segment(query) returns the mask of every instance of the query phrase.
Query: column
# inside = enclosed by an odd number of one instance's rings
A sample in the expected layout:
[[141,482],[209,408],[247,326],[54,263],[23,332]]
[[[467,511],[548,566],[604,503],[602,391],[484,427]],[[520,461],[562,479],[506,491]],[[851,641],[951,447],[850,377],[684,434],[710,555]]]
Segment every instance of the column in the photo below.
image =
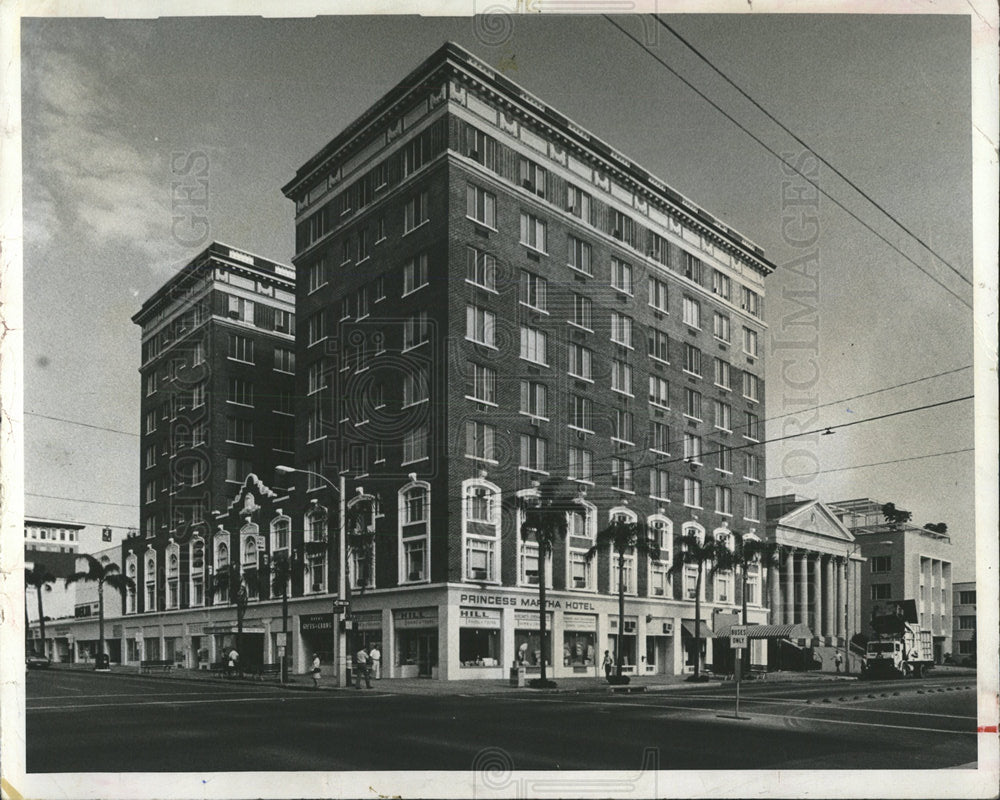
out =
[[776,625],[783,624],[784,616],[781,601],[780,582],[781,576],[777,564],[768,567],[769,588],[770,592],[771,623]]
[[810,611],[808,584],[808,574],[809,554],[805,552],[801,552],[798,558],[799,562],[798,567],[799,596],[798,601],[798,612],[796,616],[796,622],[801,622],[809,626],[809,609]]
[[785,565],[783,571],[785,582],[785,597],[783,618],[785,624],[795,624],[795,599],[794,576],[795,569],[794,560],[794,553],[791,549],[787,549],[785,557]]
[[823,635],[831,638],[835,636],[836,602],[836,594],[834,582],[834,578],[833,559],[831,555],[824,557],[824,565],[825,569],[824,580],[825,593],[824,600],[824,608],[825,614]]
[[812,616],[814,621],[813,633],[817,636],[823,636],[822,629],[823,617],[825,610],[823,603],[824,595],[824,590],[822,570],[822,555],[817,553],[813,556],[812,561],[814,579],[812,589],[813,612]]

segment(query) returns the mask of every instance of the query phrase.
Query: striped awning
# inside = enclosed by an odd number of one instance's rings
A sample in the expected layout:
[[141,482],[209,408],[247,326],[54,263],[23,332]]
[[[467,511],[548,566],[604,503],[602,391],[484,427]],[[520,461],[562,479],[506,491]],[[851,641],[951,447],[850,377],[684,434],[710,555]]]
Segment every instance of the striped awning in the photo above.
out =
[[[769,639],[773,638],[784,639],[812,639],[813,635],[809,628],[802,623],[783,625],[748,625],[747,630],[748,639]],[[733,625],[727,624],[716,633],[719,638],[728,638]]]

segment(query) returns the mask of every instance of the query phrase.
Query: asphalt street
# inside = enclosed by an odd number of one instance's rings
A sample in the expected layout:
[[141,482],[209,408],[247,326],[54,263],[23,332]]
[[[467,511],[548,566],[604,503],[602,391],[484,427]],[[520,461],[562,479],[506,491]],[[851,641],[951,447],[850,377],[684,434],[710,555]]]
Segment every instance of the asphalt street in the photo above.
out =
[[975,681],[967,677],[871,683],[847,682],[745,684],[741,699],[741,720],[734,719],[733,684],[710,684],[628,696],[603,692],[537,693],[499,688],[490,693],[446,695],[398,694],[380,691],[294,691],[273,686],[249,686],[52,670],[27,674],[27,772],[438,770],[475,770],[499,758],[507,768],[518,770],[760,769],[918,769],[953,767],[977,760]]

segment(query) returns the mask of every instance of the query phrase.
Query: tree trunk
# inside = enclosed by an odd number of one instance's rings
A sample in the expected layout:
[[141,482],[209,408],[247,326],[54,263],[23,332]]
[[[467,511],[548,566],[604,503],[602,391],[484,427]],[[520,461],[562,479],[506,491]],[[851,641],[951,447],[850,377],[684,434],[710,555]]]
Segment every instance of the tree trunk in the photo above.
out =
[[539,550],[540,561],[539,570],[539,598],[540,608],[539,612],[540,634],[540,645],[542,653],[540,678],[543,684],[547,681],[546,662],[546,649],[545,645],[546,629],[546,603],[545,556],[540,545]]
[[98,585],[99,609],[99,652],[102,656],[105,652],[104,619],[104,611],[103,590],[104,586],[103,582],[99,582]]
[[619,554],[619,618],[616,660],[616,676],[620,678],[622,675],[622,660],[624,633],[624,607],[625,603],[624,576],[624,552],[620,551]]
[[43,602],[42,595],[44,586],[36,586],[37,596],[37,600],[39,616],[39,624],[41,640],[41,654],[44,658],[47,654],[46,649],[45,626],[45,621],[43,609]]
[[695,590],[695,642],[694,665],[694,677],[697,679],[700,675],[701,646],[700,625],[700,590],[702,579],[702,569],[703,565],[699,561]]
[[[741,572],[742,590],[742,625],[746,628],[747,622],[747,564],[743,563]],[[748,639],[746,648],[741,651],[741,661],[744,667],[743,674],[745,676],[749,673],[750,659],[750,647]],[[761,593],[764,586],[760,585]]]
[[237,628],[236,649],[238,654],[237,667],[240,677],[243,677],[243,665],[246,655],[243,650],[243,637],[244,607],[242,601],[238,600],[237,607]]

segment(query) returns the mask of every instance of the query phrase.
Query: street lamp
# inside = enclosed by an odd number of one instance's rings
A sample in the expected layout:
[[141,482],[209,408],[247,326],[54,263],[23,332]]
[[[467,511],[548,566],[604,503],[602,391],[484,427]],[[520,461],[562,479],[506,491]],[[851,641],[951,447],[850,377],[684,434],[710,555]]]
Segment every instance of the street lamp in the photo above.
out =
[[[346,484],[345,476],[342,472],[339,476],[339,487],[319,472],[279,464],[275,469],[279,474],[288,474],[297,473],[314,476],[324,482],[328,487],[337,492],[339,501],[338,536],[338,598],[343,602],[346,598],[346,510],[345,506]],[[344,688],[347,684],[347,657],[346,628],[339,625],[336,639],[337,647],[337,654],[336,658],[338,686]],[[349,607],[345,607],[344,617],[349,616]]]

